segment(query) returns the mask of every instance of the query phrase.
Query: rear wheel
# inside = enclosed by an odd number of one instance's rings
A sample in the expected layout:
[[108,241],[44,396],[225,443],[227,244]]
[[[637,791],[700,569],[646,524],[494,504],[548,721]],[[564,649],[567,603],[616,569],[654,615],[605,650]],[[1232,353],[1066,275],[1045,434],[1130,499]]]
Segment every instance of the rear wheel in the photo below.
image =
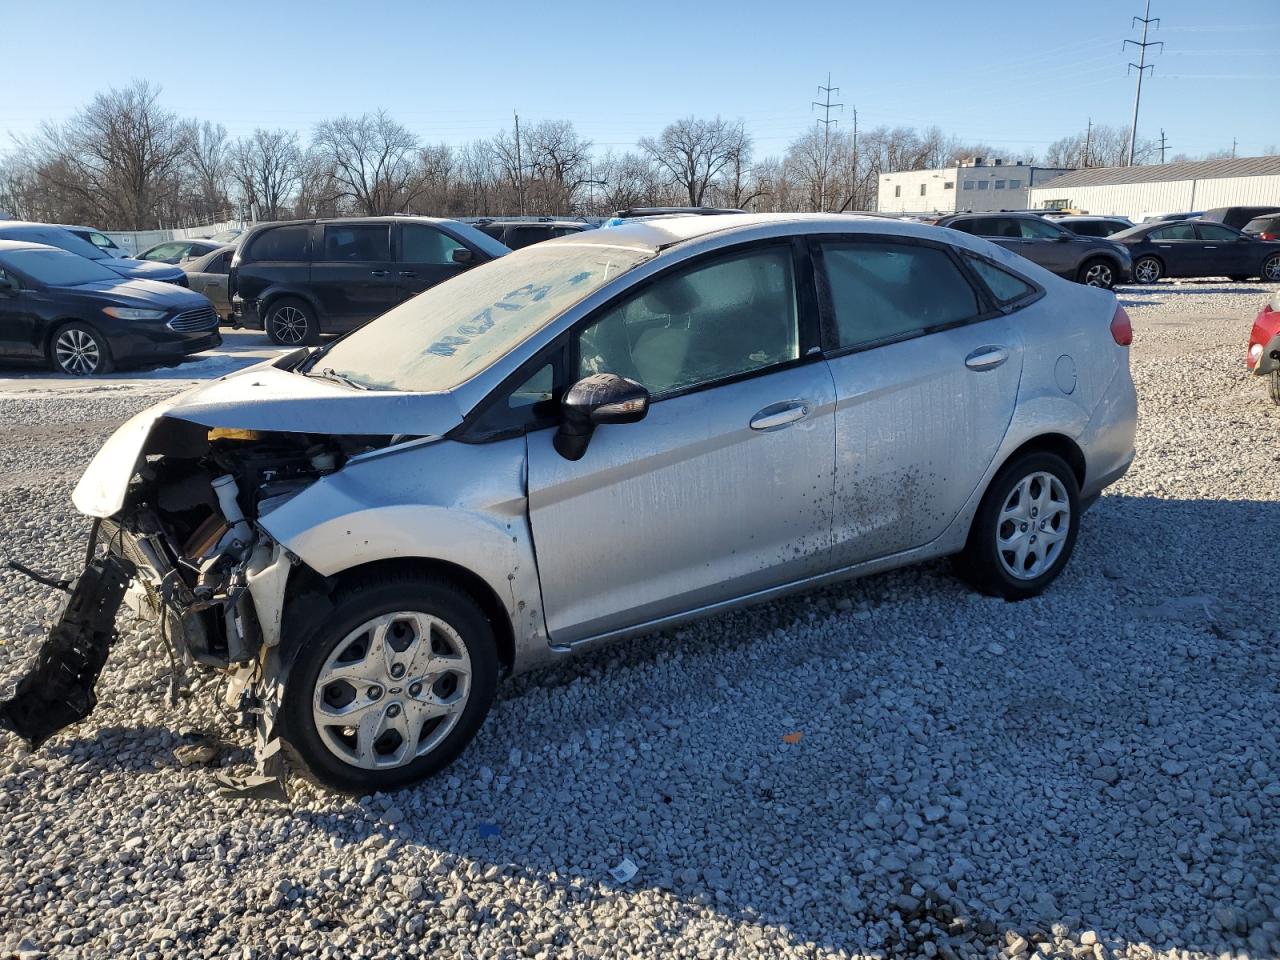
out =
[[1078,483],[1069,465],[1054,453],[1032,452],[1018,457],[999,472],[987,491],[975,517],[967,544],[957,563],[960,571],[981,592],[1011,600],[1020,600],[1039,594],[1058,576],[1071,556],[1078,530],[1079,516]]
[[314,312],[308,304],[298,299],[288,298],[274,301],[268,309],[264,324],[269,339],[274,343],[284,346],[312,345],[319,342],[319,328]]
[[305,613],[286,640],[301,645],[286,681],[283,699],[285,738],[303,772],[330,788],[355,793],[397,789],[421,781],[449,765],[473,738],[487,714],[497,688],[498,660],[493,630],[478,604],[454,583],[436,578],[405,576],[357,582],[333,595],[334,606],[321,623],[306,623]]
[[109,347],[105,337],[89,324],[77,321],[62,325],[56,330],[50,342],[50,362],[55,369],[74,376],[89,376],[109,373],[114,367]]
[[1261,279],[1268,282],[1273,282],[1280,281],[1280,254],[1275,254],[1268,257],[1263,263],[1260,272]]
[[1080,283],[1105,289],[1111,289],[1115,282],[1115,271],[1111,262],[1103,258],[1095,258],[1085,262],[1080,268],[1077,279]]
[[1157,258],[1150,256],[1145,256],[1138,259],[1134,264],[1133,271],[1135,280],[1140,283],[1147,284],[1154,284],[1163,276],[1163,266]]

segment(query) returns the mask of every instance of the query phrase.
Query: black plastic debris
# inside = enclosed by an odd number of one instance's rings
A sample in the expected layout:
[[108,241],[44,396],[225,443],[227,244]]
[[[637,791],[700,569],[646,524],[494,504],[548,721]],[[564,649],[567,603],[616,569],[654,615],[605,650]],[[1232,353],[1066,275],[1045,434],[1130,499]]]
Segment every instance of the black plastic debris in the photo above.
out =
[[0,704],[0,728],[15,732],[35,749],[58,731],[87,717],[97,704],[94,688],[116,636],[115,618],[135,568],[132,562],[111,552],[91,560],[71,588],[67,605],[37,656],[36,665],[18,683],[14,697]]

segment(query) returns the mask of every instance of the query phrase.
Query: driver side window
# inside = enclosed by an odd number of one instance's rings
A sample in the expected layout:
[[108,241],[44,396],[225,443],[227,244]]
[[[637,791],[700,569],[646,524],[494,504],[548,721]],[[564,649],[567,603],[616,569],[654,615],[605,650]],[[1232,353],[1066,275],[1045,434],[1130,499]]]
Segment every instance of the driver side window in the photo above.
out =
[[579,363],[575,379],[598,373],[612,373],[641,382],[655,399],[799,358],[797,307],[790,246],[779,245],[705,261],[661,276],[609,309],[579,334]]

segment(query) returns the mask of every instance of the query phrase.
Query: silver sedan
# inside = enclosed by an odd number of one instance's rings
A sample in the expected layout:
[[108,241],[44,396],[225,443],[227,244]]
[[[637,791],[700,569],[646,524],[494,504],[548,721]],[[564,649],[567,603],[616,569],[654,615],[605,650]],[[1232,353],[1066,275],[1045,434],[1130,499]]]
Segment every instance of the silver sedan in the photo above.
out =
[[233,702],[259,717],[259,762],[268,767],[281,743],[311,776],[341,791],[387,790],[423,779],[452,761],[479,729],[502,674],[526,670],[601,643],[837,580],[947,555],[978,590],[1014,601],[1045,591],[1069,561],[1084,509],[1131,464],[1137,405],[1128,365],[1129,321],[1112,293],[1064,280],[980,238],[920,224],[847,216],[737,215],[651,219],[531,246],[431,289],[337,342],[292,353],[186,394],[135,417],[98,454],[73,495],[82,513],[107,520],[109,549],[122,557],[139,604],[163,615],[181,655],[230,672]]

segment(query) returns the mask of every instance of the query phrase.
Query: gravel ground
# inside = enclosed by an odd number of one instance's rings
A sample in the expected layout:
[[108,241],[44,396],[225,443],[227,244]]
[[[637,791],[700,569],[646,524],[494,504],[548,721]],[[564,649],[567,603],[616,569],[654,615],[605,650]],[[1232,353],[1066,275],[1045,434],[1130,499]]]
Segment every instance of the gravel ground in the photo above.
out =
[[[246,741],[212,709],[212,684],[195,676],[177,709],[163,705],[166,667],[149,634],[130,626],[107,665],[93,717],[31,755],[9,737],[0,742],[0,948],[26,956],[863,957],[868,956],[1273,957],[1280,953],[1280,657],[1268,583],[1280,560],[1280,413],[1243,369],[1244,339],[1264,294],[1258,286],[1203,283],[1127,289],[1121,297],[1135,321],[1134,365],[1142,414],[1137,465],[1086,516],[1072,564],[1046,596],[1014,606],[970,594],[939,564],[893,572],[617,646],[563,667],[507,682],[480,737],[449,773],[420,789],[353,802],[295,782],[289,806],[215,797],[209,770],[175,762],[181,731],[206,731],[232,742],[218,763],[244,763]],[[7,554],[73,571],[87,526],[69,508],[69,489],[102,437],[152,397],[150,392],[84,392],[0,400],[0,525]],[[16,678],[55,614],[56,599],[32,583],[0,573],[0,689]],[[627,883],[608,872],[626,857],[639,868]]]

